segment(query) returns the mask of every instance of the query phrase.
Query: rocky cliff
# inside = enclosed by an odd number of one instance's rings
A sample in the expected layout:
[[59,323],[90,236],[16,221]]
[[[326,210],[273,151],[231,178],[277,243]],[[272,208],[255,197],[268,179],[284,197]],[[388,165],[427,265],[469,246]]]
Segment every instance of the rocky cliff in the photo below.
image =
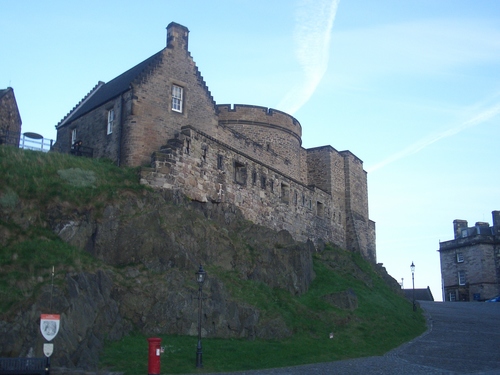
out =
[[[40,356],[43,340],[39,332],[40,313],[61,313],[61,329],[54,341],[56,350],[52,359],[53,366],[96,368],[105,340],[117,340],[134,330],[147,335],[170,334],[196,335],[197,331],[197,286],[193,277],[200,263],[208,271],[208,278],[204,286],[203,335],[214,337],[282,338],[291,335],[291,331],[279,317],[262,317],[259,309],[231,295],[224,275],[262,282],[273,288],[282,288],[295,295],[306,292],[314,276],[312,265],[312,254],[315,250],[312,243],[297,243],[285,231],[277,233],[244,220],[238,211],[229,205],[193,202],[169,192],[144,191],[140,194],[123,194],[117,199],[103,204],[101,209],[68,206],[62,203],[52,203],[45,208],[43,216],[32,203],[19,201],[15,210],[2,207],[3,218],[21,227],[28,227],[36,222],[50,229],[66,242],[91,254],[102,263],[98,266],[67,269],[56,268],[54,287],[46,280],[39,280],[39,290],[5,313],[0,319],[0,356]],[[3,231],[7,239],[12,233]]]

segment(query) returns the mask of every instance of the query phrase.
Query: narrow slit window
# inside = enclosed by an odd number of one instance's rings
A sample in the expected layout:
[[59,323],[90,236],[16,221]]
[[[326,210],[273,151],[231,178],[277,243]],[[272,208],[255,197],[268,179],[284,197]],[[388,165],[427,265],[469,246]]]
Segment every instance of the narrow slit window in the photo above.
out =
[[219,170],[223,170],[223,156],[221,155],[217,155],[217,167]]

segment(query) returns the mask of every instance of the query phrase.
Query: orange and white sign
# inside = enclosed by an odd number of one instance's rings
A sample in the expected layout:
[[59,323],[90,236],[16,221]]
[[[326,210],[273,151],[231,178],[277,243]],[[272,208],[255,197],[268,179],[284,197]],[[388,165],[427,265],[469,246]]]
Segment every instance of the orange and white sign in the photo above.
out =
[[41,332],[43,336],[47,341],[51,341],[57,334],[59,330],[60,324],[60,314],[41,314],[40,325]]

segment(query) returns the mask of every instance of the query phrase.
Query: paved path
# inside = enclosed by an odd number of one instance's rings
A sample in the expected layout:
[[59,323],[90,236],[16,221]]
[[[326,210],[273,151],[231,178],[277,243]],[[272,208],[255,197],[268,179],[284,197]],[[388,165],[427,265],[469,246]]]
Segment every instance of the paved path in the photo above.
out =
[[224,373],[228,375],[316,375],[335,374],[372,375],[457,374],[500,374],[500,303],[464,303],[420,302],[428,317],[429,329],[421,336],[382,356],[282,368],[230,373]]

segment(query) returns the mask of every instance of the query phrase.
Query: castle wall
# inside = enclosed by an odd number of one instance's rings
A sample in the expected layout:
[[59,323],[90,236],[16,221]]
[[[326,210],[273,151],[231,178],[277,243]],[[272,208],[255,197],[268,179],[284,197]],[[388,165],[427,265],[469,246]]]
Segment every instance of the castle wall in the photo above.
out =
[[[333,203],[330,195],[320,189],[309,187],[294,179],[289,178],[272,167],[264,164],[255,159],[224,144],[219,140],[197,131],[193,128],[185,128],[176,146],[155,154],[153,168],[149,169],[143,168],[141,182],[159,188],[178,189],[192,199],[203,202],[234,203],[249,220],[276,230],[287,230],[299,241],[308,240],[331,242],[341,247],[345,246],[344,236],[345,230],[342,224],[333,221]],[[185,148],[189,143],[189,151]]]
[[367,178],[366,173],[363,169],[362,161],[349,151],[342,151],[341,154],[344,159],[345,190],[346,218],[346,240],[348,249],[360,251],[368,259],[375,261],[376,257],[373,240],[374,227],[374,223],[369,221],[368,210],[368,199]]
[[13,89],[8,87],[6,90],[1,90],[3,95],[0,96],[0,138],[3,136],[7,136],[5,139],[6,142],[11,143],[17,146],[19,145],[21,130],[21,125],[22,123],[18,108]]
[[[276,154],[280,157],[274,159],[273,164],[279,169],[286,172],[289,176],[305,183],[305,176],[302,172],[302,161],[303,155],[301,145],[301,127],[299,122],[291,116],[282,112],[258,106],[240,105],[234,105],[234,108],[228,105],[218,105],[217,110],[219,118],[219,124],[239,133],[259,144],[268,152]],[[258,159],[264,163],[269,163],[271,160],[263,159]]]
[[[366,175],[361,160],[348,151],[339,152],[329,145],[305,150],[301,145],[302,127],[294,117],[280,111],[257,106],[243,105],[216,105],[188,50],[188,29],[172,22],[167,28],[167,47],[108,83],[99,83],[58,126],[58,149],[67,153],[71,146],[71,131],[77,128],[77,139],[83,141],[83,145],[94,149],[94,157],[107,157],[121,165],[136,166],[152,165],[151,169],[143,167],[142,182],[158,188],[176,189],[193,199],[203,202],[211,201],[220,204],[234,204],[253,222],[278,230],[284,229],[290,232],[297,241],[312,239],[316,242],[330,242],[347,249],[360,252],[367,258],[375,262],[375,225],[368,217],[368,197]],[[182,111],[172,107],[174,85],[182,88]],[[111,108],[115,113],[115,126],[112,134],[107,134],[107,114]]]

